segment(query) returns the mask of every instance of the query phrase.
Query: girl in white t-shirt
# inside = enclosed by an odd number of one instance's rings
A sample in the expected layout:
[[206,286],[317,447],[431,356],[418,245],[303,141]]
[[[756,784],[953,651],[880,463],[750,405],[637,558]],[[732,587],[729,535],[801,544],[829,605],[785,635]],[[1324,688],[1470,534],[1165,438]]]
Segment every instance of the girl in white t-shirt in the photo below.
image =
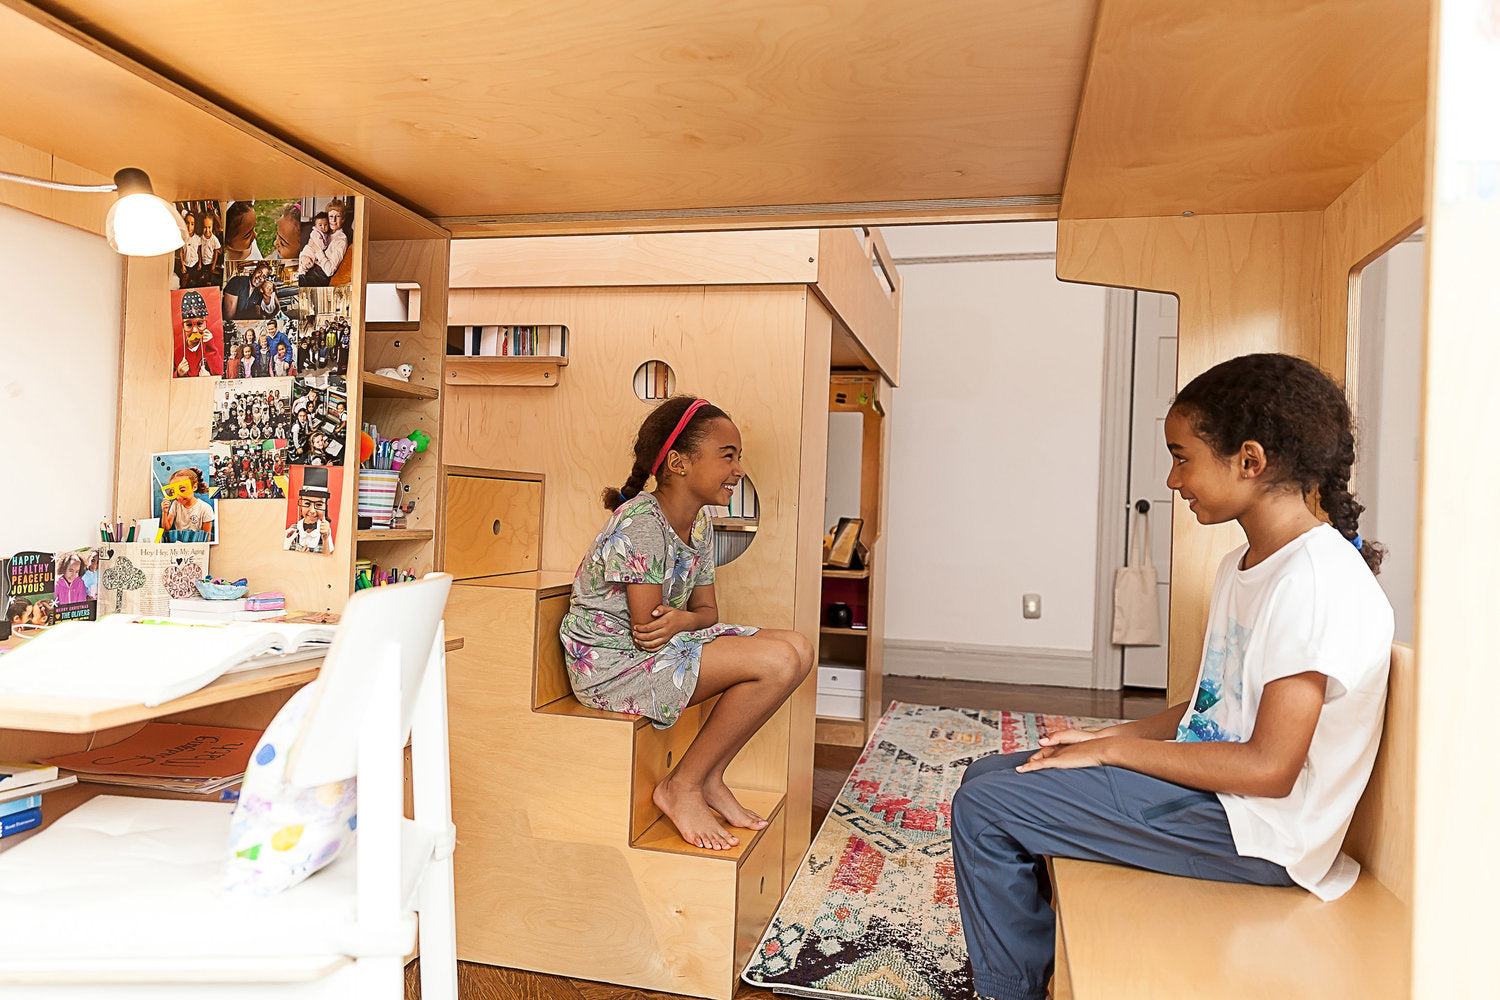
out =
[[212,536],[215,509],[202,498],[210,494],[202,473],[197,467],[187,466],[173,472],[163,490],[163,499],[161,503],[160,527],[165,531],[206,533],[205,540]]
[[1194,697],[1150,718],[1093,731],[1066,730],[1043,738],[1038,751],[985,757],[968,768],[951,808],[957,887],[977,993],[1020,1000],[1045,997],[1053,963],[1054,922],[1035,875],[1046,855],[1114,862],[1186,876],[1270,885],[1300,885],[1326,901],[1347,892],[1359,869],[1339,848],[1372,767],[1381,732],[1393,623],[1391,607],[1374,579],[1384,549],[1358,536],[1359,504],[1347,488],[1355,453],[1350,412],[1340,387],[1313,365],[1288,355],[1264,354],[1236,358],[1203,373],[1182,389],[1165,419],[1166,442],[1173,464],[1167,480],[1202,525],[1238,521],[1248,542],[1225,557],[1217,573]]

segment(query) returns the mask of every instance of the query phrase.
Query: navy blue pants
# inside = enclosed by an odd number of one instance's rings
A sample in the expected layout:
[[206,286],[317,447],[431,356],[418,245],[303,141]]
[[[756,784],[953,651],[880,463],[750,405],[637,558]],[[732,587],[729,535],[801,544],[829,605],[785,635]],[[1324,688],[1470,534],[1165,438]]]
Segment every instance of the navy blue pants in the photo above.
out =
[[1038,884],[1047,856],[1117,863],[1171,874],[1223,881],[1282,886],[1294,884],[1281,865],[1237,855],[1225,811],[1215,795],[1112,766],[1015,772],[1034,751],[982,757],[968,768],[952,802],[952,825],[957,887],[964,934],[978,994],[1003,1000],[1040,1000],[1045,997],[1054,964],[1055,917]]

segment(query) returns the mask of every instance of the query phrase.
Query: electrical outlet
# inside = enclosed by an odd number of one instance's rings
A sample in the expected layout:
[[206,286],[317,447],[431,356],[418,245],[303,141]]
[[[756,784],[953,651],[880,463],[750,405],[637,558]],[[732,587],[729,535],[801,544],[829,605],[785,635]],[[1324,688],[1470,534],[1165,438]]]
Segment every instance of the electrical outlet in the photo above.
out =
[[1022,610],[1023,618],[1030,619],[1039,619],[1041,616],[1041,598],[1040,594],[1032,593],[1022,594]]

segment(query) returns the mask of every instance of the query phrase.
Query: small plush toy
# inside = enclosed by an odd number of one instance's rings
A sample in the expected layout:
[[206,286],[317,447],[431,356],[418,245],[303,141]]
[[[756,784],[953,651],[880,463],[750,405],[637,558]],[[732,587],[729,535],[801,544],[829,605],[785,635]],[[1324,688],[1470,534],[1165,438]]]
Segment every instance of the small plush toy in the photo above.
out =
[[400,470],[412,454],[419,450],[417,443],[408,438],[402,438],[391,442],[391,450],[390,454],[391,468]]
[[397,366],[377,369],[374,374],[404,381],[409,381],[414,369],[411,364],[402,364]]

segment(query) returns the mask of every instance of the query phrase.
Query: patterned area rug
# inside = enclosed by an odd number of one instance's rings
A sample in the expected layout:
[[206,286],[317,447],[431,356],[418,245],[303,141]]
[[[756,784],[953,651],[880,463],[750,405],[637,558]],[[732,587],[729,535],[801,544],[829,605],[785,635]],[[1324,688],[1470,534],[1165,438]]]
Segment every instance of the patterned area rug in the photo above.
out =
[[1035,747],[1043,734],[1070,727],[1095,728],[1117,720],[1026,713],[956,709],[894,702],[878,725],[813,842],[782,903],[742,975],[745,981],[777,992],[812,997],[876,997],[891,1000],[968,1000],[974,996],[955,888],[949,822],[952,797],[967,765],[980,756]]

